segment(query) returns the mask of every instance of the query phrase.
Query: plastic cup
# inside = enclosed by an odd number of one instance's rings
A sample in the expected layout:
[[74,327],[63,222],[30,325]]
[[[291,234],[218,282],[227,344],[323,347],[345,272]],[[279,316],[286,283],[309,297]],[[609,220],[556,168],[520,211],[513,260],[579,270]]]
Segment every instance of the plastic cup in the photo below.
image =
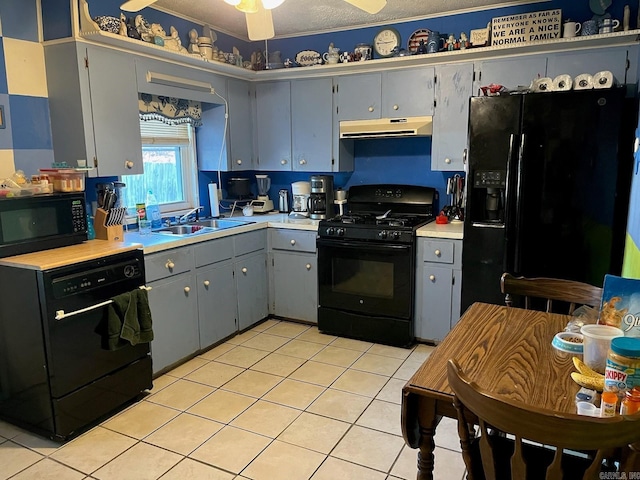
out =
[[577,411],[578,415],[596,416],[596,412],[597,408],[593,403],[581,401],[576,403]]
[[597,372],[604,374],[606,365],[606,361],[611,341],[614,338],[624,336],[624,332],[620,329],[608,325],[590,324],[582,326],[580,331],[583,335],[584,339],[583,346],[583,359],[585,364]]
[[151,221],[149,220],[140,220],[139,218],[138,224],[139,230],[138,228],[138,233],[141,235],[146,235],[151,233]]

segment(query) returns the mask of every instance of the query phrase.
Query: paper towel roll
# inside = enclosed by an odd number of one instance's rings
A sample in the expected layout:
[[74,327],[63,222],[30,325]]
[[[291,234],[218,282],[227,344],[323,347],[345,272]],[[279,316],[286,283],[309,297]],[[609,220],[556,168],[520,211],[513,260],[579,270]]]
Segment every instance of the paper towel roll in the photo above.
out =
[[211,209],[211,216],[215,218],[220,217],[219,208],[218,187],[216,183],[209,183],[208,186],[208,190],[209,198]]
[[593,78],[590,74],[584,73],[575,77],[573,86],[574,90],[584,90],[593,88]]
[[553,80],[548,77],[542,77],[534,80],[533,85],[533,92],[548,92],[553,91]]
[[610,88],[616,84],[616,80],[614,76],[611,71],[601,71],[593,74],[593,88],[597,89]]
[[571,76],[567,74],[562,74],[555,77],[553,81],[553,91],[568,91],[572,89],[573,85],[573,80]]

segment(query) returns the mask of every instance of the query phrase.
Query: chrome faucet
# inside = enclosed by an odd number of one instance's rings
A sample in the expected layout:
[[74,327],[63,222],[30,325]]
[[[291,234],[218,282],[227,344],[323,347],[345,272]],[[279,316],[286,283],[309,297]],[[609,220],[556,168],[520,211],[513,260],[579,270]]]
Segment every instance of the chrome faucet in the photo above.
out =
[[188,219],[188,218],[191,214],[195,213],[195,221],[199,221],[199,212],[204,208],[201,206],[192,209],[185,214],[183,216],[179,217],[178,223],[186,223]]

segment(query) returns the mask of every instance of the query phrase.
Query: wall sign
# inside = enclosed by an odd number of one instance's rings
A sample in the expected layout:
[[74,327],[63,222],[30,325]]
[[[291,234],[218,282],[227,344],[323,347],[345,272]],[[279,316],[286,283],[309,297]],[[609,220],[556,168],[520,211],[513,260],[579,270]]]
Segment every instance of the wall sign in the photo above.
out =
[[516,45],[529,42],[555,39],[561,37],[561,9],[550,10],[510,15],[506,16],[493,18],[491,26],[491,46],[497,45],[501,46],[508,45]]

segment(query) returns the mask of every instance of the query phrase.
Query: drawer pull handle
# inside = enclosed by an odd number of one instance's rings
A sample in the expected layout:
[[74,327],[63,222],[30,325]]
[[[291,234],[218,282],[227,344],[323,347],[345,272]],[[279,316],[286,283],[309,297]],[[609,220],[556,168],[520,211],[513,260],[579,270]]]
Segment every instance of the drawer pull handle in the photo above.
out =
[[450,164],[451,163],[451,159],[449,158],[445,158],[445,160],[444,160],[446,164]]
[[442,256],[441,255],[441,251],[438,249],[437,248],[434,252],[434,254],[438,257]]
[[174,269],[175,265],[173,261],[172,260],[168,260],[165,265],[166,268],[170,270]]
[[289,162],[285,159],[282,159],[280,163],[282,164],[280,165],[285,165]]
[[[57,310],[55,318],[57,320],[61,320],[68,317],[80,314],[103,307],[112,303],[113,303],[113,300],[108,300],[103,302],[98,303],[91,306],[67,313],[63,310]],[[138,288],[149,291],[153,287],[143,285]]]
[[132,169],[134,166],[134,162],[129,160],[126,160],[125,163],[125,167],[128,169]]
[[242,164],[242,160],[241,159],[237,159],[236,162],[239,166],[240,165]]
[[247,269],[246,267],[243,267],[241,270],[243,274],[246,274],[248,270]]
[[304,159],[301,159],[299,163],[301,164],[299,165],[304,165],[308,162]]
[[190,291],[190,287],[188,286],[186,287],[184,287],[184,291],[185,293],[189,293]]
[[433,282],[434,280],[435,282],[435,275],[430,275],[429,278],[429,280]]
[[393,105],[393,109],[396,110],[400,109],[399,108],[399,106],[397,105]]
[[203,283],[205,287],[208,287],[210,285],[210,281],[209,280],[205,280]]
[[296,240],[292,239],[290,242],[290,243],[293,247],[296,243]]
[[369,112],[373,112],[374,111],[374,107],[372,106],[371,105],[368,109]]
[[307,263],[306,265],[306,269],[309,270],[311,269],[311,264]]

